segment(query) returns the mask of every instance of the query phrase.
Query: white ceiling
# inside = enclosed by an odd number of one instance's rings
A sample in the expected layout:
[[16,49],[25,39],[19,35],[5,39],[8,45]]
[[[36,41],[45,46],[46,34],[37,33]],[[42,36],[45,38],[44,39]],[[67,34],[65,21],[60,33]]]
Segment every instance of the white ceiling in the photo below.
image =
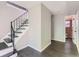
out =
[[71,2],[67,2],[66,5],[67,5],[66,8],[68,14],[76,14],[77,11],[79,11],[79,1],[75,1],[73,2],[72,0]]
[[43,2],[43,3],[54,15],[61,14],[69,15],[76,14],[76,13],[79,9],[79,1],[52,1],[48,2]]
[[[70,1],[42,1],[43,4],[51,11],[53,15],[62,14],[70,15],[71,14],[75,14],[76,10],[79,10],[79,2],[77,0],[76,2],[72,1],[68,2]],[[32,8],[32,7],[41,3],[40,1],[14,1],[12,2],[27,8],[28,9]]]
[[56,14],[61,14],[65,13],[66,7],[66,2],[64,1],[46,1],[48,2],[43,2],[43,4],[53,13],[51,14],[58,15]]

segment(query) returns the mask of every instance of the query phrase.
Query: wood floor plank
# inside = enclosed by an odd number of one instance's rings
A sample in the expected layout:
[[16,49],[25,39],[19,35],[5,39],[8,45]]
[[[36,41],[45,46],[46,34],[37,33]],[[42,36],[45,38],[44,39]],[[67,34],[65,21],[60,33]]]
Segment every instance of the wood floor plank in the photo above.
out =
[[79,56],[78,53],[76,45],[71,41],[69,40],[64,43],[65,42],[61,42],[52,40],[51,43],[52,44],[48,47],[41,53],[37,51],[30,47],[28,47],[18,52],[18,57],[78,57]]

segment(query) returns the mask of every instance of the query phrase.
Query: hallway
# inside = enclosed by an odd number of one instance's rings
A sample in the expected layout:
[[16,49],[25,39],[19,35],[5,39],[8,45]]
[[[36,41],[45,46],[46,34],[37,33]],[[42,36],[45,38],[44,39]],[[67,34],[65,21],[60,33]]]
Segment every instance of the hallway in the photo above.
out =
[[78,53],[76,45],[69,39],[65,42],[65,43],[52,40],[51,42],[52,44],[41,53],[29,47],[26,48],[18,52],[18,56],[21,57],[77,57],[78,55]]

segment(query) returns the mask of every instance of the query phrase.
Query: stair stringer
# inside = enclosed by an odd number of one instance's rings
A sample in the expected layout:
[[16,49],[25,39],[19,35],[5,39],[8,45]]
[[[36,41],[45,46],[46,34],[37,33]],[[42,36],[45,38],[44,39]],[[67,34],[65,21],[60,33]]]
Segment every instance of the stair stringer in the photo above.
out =
[[17,50],[23,49],[22,48],[27,46],[28,44],[29,38],[29,34],[28,30],[29,32],[29,27],[26,27],[26,30],[23,30],[23,32],[18,39],[16,37],[15,42],[15,46]]

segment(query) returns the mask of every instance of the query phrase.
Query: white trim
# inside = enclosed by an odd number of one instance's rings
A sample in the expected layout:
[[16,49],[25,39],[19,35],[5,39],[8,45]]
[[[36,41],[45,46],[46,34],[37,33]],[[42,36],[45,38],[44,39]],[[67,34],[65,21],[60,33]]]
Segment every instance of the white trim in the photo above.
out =
[[38,49],[34,47],[29,44],[28,43],[28,47],[30,47],[34,49],[39,52],[40,52],[40,49]]
[[0,39],[0,42],[4,42],[3,38],[4,40],[7,36],[8,38],[8,32],[5,36]]
[[78,42],[76,43],[75,44],[77,48],[78,53],[79,55],[79,46]]
[[2,56],[9,53],[13,51],[13,47],[9,47],[11,48],[5,48],[7,49],[0,50],[0,56]]
[[33,46],[29,45],[28,46],[38,51],[39,52],[41,52],[45,50],[51,43],[51,42],[47,44],[44,48],[40,49],[34,48]]
[[65,39],[62,40],[58,39],[53,39],[53,40],[61,42],[65,42]]
[[79,48],[77,44],[76,44],[78,53],[79,55]]
[[8,47],[12,46],[12,43],[9,43],[5,42],[5,39],[4,42]]
[[43,47],[40,52],[44,51],[51,43],[52,42],[48,43],[45,47],[44,45],[44,49]]
[[22,47],[18,49],[17,50],[19,51],[29,46],[27,45],[26,45]]
[[9,57],[17,57],[17,53],[14,54]]

